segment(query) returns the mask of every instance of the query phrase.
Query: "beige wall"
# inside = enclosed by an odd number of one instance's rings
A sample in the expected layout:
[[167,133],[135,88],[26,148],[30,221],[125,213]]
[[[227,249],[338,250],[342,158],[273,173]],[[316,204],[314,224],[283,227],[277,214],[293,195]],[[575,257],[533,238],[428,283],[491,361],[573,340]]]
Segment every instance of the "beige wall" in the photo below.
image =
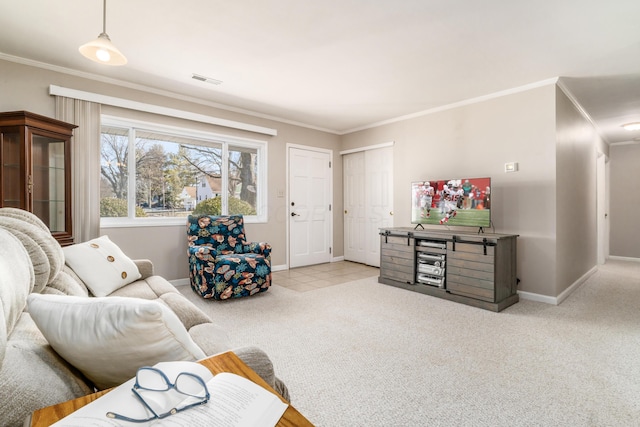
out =
[[[0,60],[0,111],[26,110],[52,117],[56,116],[54,98],[48,95],[49,85],[55,85],[127,99],[277,129],[278,135],[274,137],[189,121],[189,126],[212,132],[268,141],[268,224],[247,224],[246,229],[249,240],[269,242],[273,246],[272,263],[275,267],[287,265],[286,245],[287,210],[285,197],[277,197],[278,190],[286,190],[286,144],[294,144],[325,148],[333,151],[334,211],[333,256],[340,257],[343,253],[343,234],[341,209],[342,203],[342,168],[339,153],[340,136],[266,119],[245,115],[191,102],[117,86],[43,69]],[[136,258],[149,258],[155,263],[157,273],[170,280],[188,278],[185,230],[184,226],[170,227],[103,228],[100,234],[107,234],[127,253]],[[186,121],[152,114],[129,112],[139,119],[156,121],[177,126],[185,125]],[[123,110],[105,106],[104,112],[116,115]]]
[[602,140],[594,128],[578,111],[566,95],[558,87],[556,100],[557,140],[556,155],[557,175],[556,193],[557,207],[556,211],[557,257],[557,288],[554,292],[557,296],[597,264],[596,201],[596,164],[597,152],[602,146]]
[[[518,234],[518,273],[521,290],[555,297],[555,209],[555,85],[539,88],[378,127],[343,136],[343,150],[394,141],[394,218],[396,226],[410,226],[410,182],[425,179],[444,179],[457,176],[492,176],[492,220],[497,233]],[[519,171],[515,173],[504,173],[505,162],[519,162]]]
[[610,256],[640,258],[640,230],[639,221],[640,193],[637,189],[640,178],[640,143],[631,144],[617,144],[610,147],[610,231],[611,235],[610,242]]

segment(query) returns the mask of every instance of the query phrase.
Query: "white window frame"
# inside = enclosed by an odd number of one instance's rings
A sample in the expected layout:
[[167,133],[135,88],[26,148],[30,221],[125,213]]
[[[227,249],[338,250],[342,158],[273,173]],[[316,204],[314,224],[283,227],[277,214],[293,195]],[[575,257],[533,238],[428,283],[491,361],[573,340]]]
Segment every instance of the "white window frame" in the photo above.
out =
[[[106,115],[101,115],[101,125],[129,129],[129,153],[135,153],[135,129],[192,139],[203,143],[203,145],[221,144],[223,153],[222,171],[222,194],[228,195],[228,160],[229,146],[255,149],[258,154],[258,166],[257,179],[259,184],[256,196],[256,205],[257,215],[245,215],[245,223],[264,223],[268,222],[267,191],[268,187],[267,182],[268,146],[266,141],[238,137],[186,128]],[[100,228],[136,227],[147,226],[164,226],[185,225],[185,218],[155,218],[135,217],[135,199],[136,195],[135,182],[135,155],[128,155],[128,167],[129,173],[127,197],[128,217],[100,218]],[[227,208],[227,200],[224,196],[222,205],[223,213]]]

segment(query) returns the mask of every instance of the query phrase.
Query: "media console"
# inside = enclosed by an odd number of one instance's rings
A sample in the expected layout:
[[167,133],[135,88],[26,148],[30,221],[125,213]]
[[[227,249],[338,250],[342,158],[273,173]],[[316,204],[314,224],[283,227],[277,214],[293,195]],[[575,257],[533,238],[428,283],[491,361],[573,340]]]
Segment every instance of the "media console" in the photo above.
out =
[[382,228],[380,232],[381,255],[379,283],[390,285],[498,312],[509,306],[518,302],[516,268],[516,249],[517,235],[468,233],[448,230],[417,230],[410,228]]

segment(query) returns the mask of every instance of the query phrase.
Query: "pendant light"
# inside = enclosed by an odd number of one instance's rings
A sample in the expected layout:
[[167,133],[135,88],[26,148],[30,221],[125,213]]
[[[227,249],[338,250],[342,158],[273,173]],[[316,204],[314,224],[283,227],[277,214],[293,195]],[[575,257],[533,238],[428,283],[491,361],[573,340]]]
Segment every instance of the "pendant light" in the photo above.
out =
[[109,65],[123,65],[127,63],[127,59],[111,42],[109,37],[106,32],[106,0],[103,0],[103,31],[96,39],[79,47],[79,52],[87,58],[99,63]]

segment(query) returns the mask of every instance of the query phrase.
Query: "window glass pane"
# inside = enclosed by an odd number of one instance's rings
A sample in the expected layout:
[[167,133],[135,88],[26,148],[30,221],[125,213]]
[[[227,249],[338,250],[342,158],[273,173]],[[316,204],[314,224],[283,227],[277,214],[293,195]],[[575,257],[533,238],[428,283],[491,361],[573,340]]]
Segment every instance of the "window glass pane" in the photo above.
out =
[[136,131],[136,217],[184,217],[191,214],[200,200],[205,201],[220,195],[220,160],[222,151],[220,146],[198,145],[196,141],[185,138],[148,132]]
[[127,201],[128,171],[127,165],[128,159],[128,129],[121,129],[110,127],[103,127],[101,134],[101,170],[100,203],[100,213],[101,217],[128,217]]
[[257,149],[231,146],[229,150],[228,177],[228,214],[256,215],[257,197],[257,186],[258,160]]
[[223,152],[222,145],[218,144],[199,145],[187,144],[183,144],[185,160],[192,166],[195,176],[193,191],[195,199],[193,202],[195,213],[199,214],[222,215],[222,162]]
[[[182,218],[191,214],[243,214],[247,216],[259,216],[258,203],[265,198],[258,193],[265,190],[259,181],[263,173],[263,144],[225,141],[224,136],[194,132],[187,130],[154,128],[153,124],[138,129],[139,123],[129,125],[126,120],[105,120],[101,135],[101,218],[121,217],[130,219],[159,218]],[[111,221],[107,224],[118,224]]]

